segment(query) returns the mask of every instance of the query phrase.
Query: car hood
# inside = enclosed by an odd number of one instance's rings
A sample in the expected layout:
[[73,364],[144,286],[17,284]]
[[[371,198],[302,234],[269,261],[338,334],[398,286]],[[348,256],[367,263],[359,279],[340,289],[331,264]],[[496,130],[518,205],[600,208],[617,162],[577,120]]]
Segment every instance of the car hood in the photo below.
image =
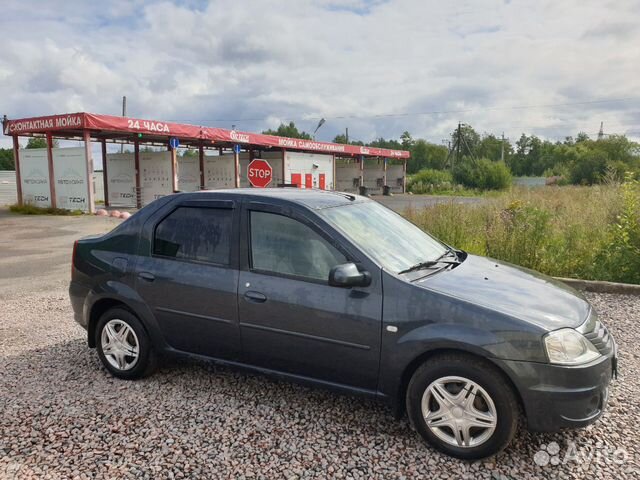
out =
[[548,330],[566,327],[577,327],[585,321],[591,307],[580,293],[555,279],[531,270],[488,258],[468,255],[464,262],[454,268],[414,281],[415,285],[480,305],[528,321]]

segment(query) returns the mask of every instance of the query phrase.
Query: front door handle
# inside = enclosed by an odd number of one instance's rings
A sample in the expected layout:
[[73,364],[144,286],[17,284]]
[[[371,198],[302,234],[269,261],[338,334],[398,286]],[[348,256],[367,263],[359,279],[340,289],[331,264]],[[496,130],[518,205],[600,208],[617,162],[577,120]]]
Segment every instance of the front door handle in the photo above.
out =
[[252,302],[257,303],[264,303],[267,299],[267,297],[261,293],[254,291],[247,291],[244,295],[245,299]]
[[148,272],[139,272],[137,276],[141,279],[149,282],[153,282],[155,280],[155,276],[152,274]]

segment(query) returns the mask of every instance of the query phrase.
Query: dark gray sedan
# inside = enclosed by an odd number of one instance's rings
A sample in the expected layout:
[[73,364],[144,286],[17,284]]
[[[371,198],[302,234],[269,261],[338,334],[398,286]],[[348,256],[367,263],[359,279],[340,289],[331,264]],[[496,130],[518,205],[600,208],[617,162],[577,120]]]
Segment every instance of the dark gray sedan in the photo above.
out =
[[159,356],[183,354],[344,391],[372,396],[388,403],[399,417],[406,411],[413,426],[434,447],[458,458],[475,459],[495,454],[509,444],[515,433],[521,411],[530,430],[548,431],[588,425],[600,417],[606,405],[609,382],[616,369],[616,344],[587,301],[572,289],[538,273],[448,247],[375,201],[344,193],[291,189],[241,189],[170,195],[151,203],[106,235],[78,240],[74,247],[70,295],[76,319],[88,332],[88,346],[95,347],[105,368],[118,378],[135,379],[152,373]]

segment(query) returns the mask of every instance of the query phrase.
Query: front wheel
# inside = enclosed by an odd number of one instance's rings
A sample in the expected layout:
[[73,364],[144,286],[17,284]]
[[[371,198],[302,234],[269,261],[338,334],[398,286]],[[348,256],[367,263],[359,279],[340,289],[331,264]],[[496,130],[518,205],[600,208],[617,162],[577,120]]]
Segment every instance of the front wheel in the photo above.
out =
[[122,308],[113,308],[104,313],[98,322],[96,330],[96,344],[99,358],[107,370],[116,377],[123,379],[137,379],[148,375],[154,370],[156,362],[150,339],[147,333],[138,318],[130,312]]
[[448,354],[432,357],[415,372],[409,384],[407,394],[407,410],[412,426],[435,448],[447,454],[458,458],[471,460],[483,458],[496,454],[509,444],[516,432],[519,412],[519,406],[512,389],[500,371],[489,363],[467,355]]

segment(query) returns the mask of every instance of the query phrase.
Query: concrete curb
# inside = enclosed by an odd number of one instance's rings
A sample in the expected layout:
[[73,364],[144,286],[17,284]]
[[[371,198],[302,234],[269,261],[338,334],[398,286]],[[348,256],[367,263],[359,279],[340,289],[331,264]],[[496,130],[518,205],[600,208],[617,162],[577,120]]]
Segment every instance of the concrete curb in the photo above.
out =
[[603,293],[623,294],[640,296],[640,285],[632,284],[618,283],[603,281],[597,281],[577,279],[557,277],[553,277],[558,280],[576,289],[590,292]]

